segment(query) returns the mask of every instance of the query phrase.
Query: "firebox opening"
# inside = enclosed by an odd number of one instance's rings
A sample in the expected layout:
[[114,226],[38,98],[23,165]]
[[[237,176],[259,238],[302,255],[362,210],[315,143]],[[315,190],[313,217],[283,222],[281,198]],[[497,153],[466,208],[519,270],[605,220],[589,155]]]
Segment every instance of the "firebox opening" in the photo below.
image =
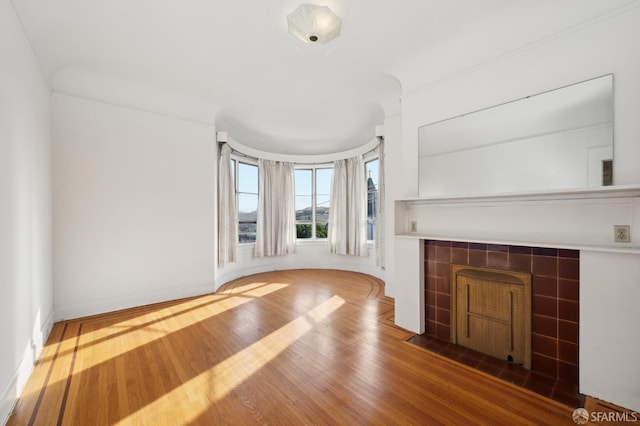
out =
[[451,341],[457,344],[500,359],[506,359],[510,362],[523,365],[527,369],[531,369],[531,274],[499,270],[451,264]]

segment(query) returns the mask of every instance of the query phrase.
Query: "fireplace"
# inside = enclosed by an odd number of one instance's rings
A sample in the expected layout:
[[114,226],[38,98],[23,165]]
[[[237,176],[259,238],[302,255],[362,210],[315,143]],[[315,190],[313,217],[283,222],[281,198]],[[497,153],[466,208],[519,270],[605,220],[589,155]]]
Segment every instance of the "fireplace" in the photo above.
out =
[[507,271],[463,265],[451,264],[451,342],[494,357],[518,364],[530,370],[531,364],[531,275],[527,273]]
[[456,331],[451,329],[456,325],[451,301],[456,299],[452,291],[452,265],[483,269],[490,268],[501,272],[515,272],[530,276],[531,281],[530,324],[530,369],[577,386],[578,380],[579,263],[579,251],[547,248],[472,243],[467,242],[425,240],[425,332],[444,341],[455,342]]

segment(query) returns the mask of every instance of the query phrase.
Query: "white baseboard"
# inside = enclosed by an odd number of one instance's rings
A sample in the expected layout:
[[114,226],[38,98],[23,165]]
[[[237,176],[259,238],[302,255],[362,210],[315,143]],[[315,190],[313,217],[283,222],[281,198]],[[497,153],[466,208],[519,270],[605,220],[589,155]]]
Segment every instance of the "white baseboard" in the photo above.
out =
[[2,398],[2,402],[0,406],[0,424],[6,424],[13,409],[17,401],[19,395],[17,383],[18,383],[19,370],[14,376],[7,388],[3,393]]
[[120,296],[102,299],[81,304],[71,305],[59,305],[55,306],[55,317],[56,321],[68,320],[82,317],[104,313],[161,302],[202,295],[215,292],[215,282],[211,282],[188,285],[182,285],[145,292],[124,294]]
[[23,390],[37,360],[51,332],[54,321],[54,314],[52,310],[44,320],[34,326],[33,334],[26,347],[21,361],[11,380],[2,394],[0,405],[0,424],[6,424],[19,396]]

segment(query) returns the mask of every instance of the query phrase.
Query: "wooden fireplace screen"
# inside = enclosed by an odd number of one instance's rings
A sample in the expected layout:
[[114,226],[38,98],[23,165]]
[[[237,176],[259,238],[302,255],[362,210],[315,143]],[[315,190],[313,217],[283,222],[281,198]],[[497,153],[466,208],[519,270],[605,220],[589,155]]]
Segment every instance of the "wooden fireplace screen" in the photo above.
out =
[[515,272],[451,264],[451,340],[456,344],[505,360],[531,368],[531,274]]

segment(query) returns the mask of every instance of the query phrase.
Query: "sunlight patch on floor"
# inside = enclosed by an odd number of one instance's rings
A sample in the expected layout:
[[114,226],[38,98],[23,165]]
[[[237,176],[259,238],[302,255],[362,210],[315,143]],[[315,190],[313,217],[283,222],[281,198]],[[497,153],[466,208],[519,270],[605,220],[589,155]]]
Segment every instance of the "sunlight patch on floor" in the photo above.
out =
[[[111,361],[139,348],[153,343],[194,324],[186,319],[195,310],[202,309],[202,318],[208,318],[228,311],[255,299],[285,288],[287,284],[275,283],[271,284],[263,283],[254,283],[237,289],[233,295],[218,294],[210,295],[211,303],[203,304],[203,298],[186,301],[178,306],[180,310],[176,312],[176,305],[148,312],[141,316],[111,324],[104,325],[99,321],[83,324],[83,330],[78,344],[73,375],[77,376],[86,370]],[[71,363],[74,352],[75,338],[64,340],[63,345],[58,353],[57,362],[62,363]],[[51,357],[39,362],[52,362]],[[56,381],[50,381],[49,386],[56,385]],[[143,327],[139,326],[140,322],[149,324]]]
[[[345,302],[340,296],[335,295],[308,312],[300,316],[261,339],[193,378],[125,418],[118,424],[142,424],[158,419],[167,420],[165,416],[171,414],[162,411],[168,407],[172,407],[172,401],[188,399],[193,410],[188,413],[181,413],[180,424],[188,424],[194,421],[213,404],[229,395],[233,390],[288,348],[294,342],[312,329],[316,323],[321,321],[341,307]],[[203,389],[208,389],[204,395]]]
[[[81,365],[83,369],[89,368],[153,342],[192,325],[190,321],[183,321],[181,317],[187,317],[186,313],[173,313],[167,308],[144,315],[142,321],[149,323],[147,327],[141,328],[132,325],[141,322],[139,317],[130,325],[125,321],[118,324],[100,328],[81,334],[80,345],[91,352],[90,363]],[[216,295],[210,296],[219,300],[200,308],[203,312],[203,318],[209,318],[235,308],[253,300],[284,288],[287,284],[273,284],[257,283],[249,287],[243,286],[243,291],[230,296],[223,297]],[[119,343],[116,348],[111,344],[112,336],[121,334],[128,331],[132,335],[126,339],[118,339]],[[156,326],[160,318],[170,317],[162,322],[162,327]],[[77,370],[73,373],[79,373],[83,370]]]

